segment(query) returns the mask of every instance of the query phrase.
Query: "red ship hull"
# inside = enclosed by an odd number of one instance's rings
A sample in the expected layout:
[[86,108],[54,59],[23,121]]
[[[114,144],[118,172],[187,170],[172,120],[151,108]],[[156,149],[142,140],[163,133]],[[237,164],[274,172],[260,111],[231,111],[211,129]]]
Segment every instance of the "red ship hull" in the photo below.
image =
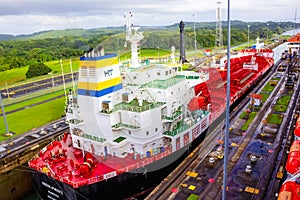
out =
[[[110,199],[122,199],[129,198],[148,189],[152,188],[160,182],[188,155],[189,151],[196,147],[205,137],[207,130],[199,130],[199,136],[191,143],[173,153],[167,154],[162,158],[151,163],[143,167],[137,168],[133,171],[120,173],[116,176],[108,178],[99,177],[99,180],[93,183],[85,181],[80,185],[73,185],[68,182],[68,177],[58,179],[51,172],[44,173],[38,171],[39,165],[33,158],[28,164],[37,171],[31,174],[35,187],[42,199],[97,199],[104,196]],[[224,118],[223,114],[225,107],[226,70],[221,70],[214,68],[208,69],[211,78],[205,83],[200,84],[195,87],[195,92],[198,96],[191,101],[188,106],[190,110],[206,107],[210,104],[211,120],[210,130],[213,130],[214,126],[218,125]],[[243,69],[243,64],[251,61],[252,56],[246,55],[231,60],[231,104],[238,102],[243,95],[267,72],[274,63],[273,58],[260,55],[259,53],[254,53],[258,66],[258,70]],[[68,146],[68,136],[65,136],[62,140],[57,142],[56,145],[68,148],[73,148]],[[151,171],[145,172],[144,168],[150,168],[158,166],[156,171]],[[102,163],[98,160],[98,165]],[[270,49],[266,52],[272,52]]]

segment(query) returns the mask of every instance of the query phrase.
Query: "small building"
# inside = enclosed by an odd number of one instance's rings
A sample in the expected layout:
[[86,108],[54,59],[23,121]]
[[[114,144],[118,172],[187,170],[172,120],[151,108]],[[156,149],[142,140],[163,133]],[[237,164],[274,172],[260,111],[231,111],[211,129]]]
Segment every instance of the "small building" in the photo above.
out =
[[255,106],[260,106],[262,102],[262,95],[260,94],[251,94],[250,98],[250,102],[249,102],[252,107],[252,105]]
[[291,54],[295,52],[297,54],[299,54],[300,52],[300,33],[299,33],[294,36],[290,38],[289,38],[287,42],[288,42],[287,46],[289,50],[290,55]]
[[204,55],[209,56],[212,54],[212,50],[208,49],[207,48],[204,52]]

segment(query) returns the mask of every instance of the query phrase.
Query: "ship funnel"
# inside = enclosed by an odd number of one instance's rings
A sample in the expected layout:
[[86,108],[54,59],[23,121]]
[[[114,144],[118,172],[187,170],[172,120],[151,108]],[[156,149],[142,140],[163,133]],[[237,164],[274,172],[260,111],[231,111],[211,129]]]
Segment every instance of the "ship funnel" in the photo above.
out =
[[181,21],[179,25],[180,31],[180,57],[179,59],[181,63],[187,62],[185,52],[184,37],[184,27],[185,25],[183,21]]
[[85,57],[100,57],[105,55],[104,48],[101,46],[99,45],[94,48],[89,49],[89,51],[87,52],[85,52]]

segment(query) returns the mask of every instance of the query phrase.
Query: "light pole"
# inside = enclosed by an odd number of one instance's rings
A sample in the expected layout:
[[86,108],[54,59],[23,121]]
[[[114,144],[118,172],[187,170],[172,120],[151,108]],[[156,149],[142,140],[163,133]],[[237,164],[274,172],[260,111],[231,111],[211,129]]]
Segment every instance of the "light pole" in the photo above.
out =
[[3,117],[6,130],[6,134],[9,134],[10,133],[9,130],[7,121],[4,109],[4,106],[2,100],[2,94],[0,91],[0,101],[2,112]]
[[[196,35],[195,22],[195,18],[194,20],[194,42],[195,56],[195,63],[196,65],[197,52],[196,39]],[[194,13],[193,16],[194,17],[195,17]]]
[[248,46],[249,44],[249,31],[250,25],[247,25],[248,29]]
[[52,82],[52,87],[54,88],[55,85],[53,76],[53,72],[51,72],[47,74],[51,74]]
[[268,32],[269,28],[268,27],[269,27],[269,23],[267,23],[267,39],[268,41]]

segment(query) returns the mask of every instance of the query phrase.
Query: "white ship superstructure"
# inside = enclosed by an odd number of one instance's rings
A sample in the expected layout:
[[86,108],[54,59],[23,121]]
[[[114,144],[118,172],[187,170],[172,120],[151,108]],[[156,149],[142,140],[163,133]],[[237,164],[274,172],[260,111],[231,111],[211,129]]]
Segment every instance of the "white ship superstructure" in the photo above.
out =
[[[174,58],[171,64],[156,64],[140,65],[137,56],[137,46],[139,40],[143,38],[137,28],[128,27],[126,34],[131,36],[126,39],[134,38],[133,46],[132,61],[134,65],[126,66],[122,66],[119,62],[116,54],[104,55],[103,49],[98,48],[80,59],[81,65],[79,72],[78,89],[78,97],[73,97],[70,93],[67,116],[67,120],[70,124],[73,146],[85,152],[90,152],[95,155],[100,156],[104,156],[113,155],[121,158],[126,157],[128,153],[134,153],[142,158],[157,154],[168,148],[173,152],[192,142],[209,124],[209,112],[204,110],[190,111],[187,108],[188,103],[195,95],[194,86],[203,82],[207,81],[209,77],[208,73],[183,70],[181,64],[174,64]],[[128,21],[129,26],[133,26]]]

